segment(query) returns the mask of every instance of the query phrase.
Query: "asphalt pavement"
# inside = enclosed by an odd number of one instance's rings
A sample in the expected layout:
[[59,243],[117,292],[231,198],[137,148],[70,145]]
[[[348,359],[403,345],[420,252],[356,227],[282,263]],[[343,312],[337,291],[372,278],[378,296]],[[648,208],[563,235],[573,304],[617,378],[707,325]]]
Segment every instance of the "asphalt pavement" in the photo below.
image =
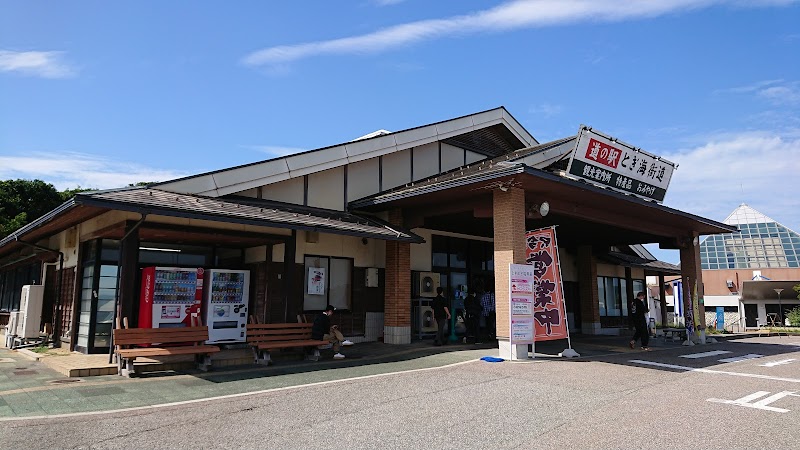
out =
[[[289,361],[270,367],[244,367],[212,373],[170,373],[127,380],[116,376],[89,377],[81,381],[30,386],[3,393],[5,417],[0,423],[0,433],[7,448],[131,448],[305,448],[335,445],[344,448],[627,448],[800,448],[800,395],[800,337],[746,337],[690,347],[656,340],[653,352],[627,349],[627,337],[595,337],[573,341],[582,358],[556,358],[559,344],[537,346],[537,359],[523,362],[486,363],[478,358],[497,354],[497,349],[460,345],[438,348],[423,342],[401,347],[367,344],[344,366],[333,360],[309,364]],[[38,406],[18,410],[22,393]],[[7,365],[26,364],[12,357],[15,363],[0,363],[3,379],[8,373]],[[13,368],[19,372],[39,369],[29,365]],[[55,406],[66,403],[72,405],[72,410]],[[47,409],[46,395],[54,409]]]

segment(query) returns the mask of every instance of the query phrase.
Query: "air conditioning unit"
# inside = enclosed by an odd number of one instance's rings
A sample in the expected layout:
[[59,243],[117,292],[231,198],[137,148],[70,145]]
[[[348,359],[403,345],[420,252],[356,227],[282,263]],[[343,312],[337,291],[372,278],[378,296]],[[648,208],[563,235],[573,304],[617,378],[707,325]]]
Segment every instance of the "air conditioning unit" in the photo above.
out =
[[38,338],[40,334],[41,321],[44,289],[44,285],[24,285],[22,289],[20,307],[20,312],[24,315],[20,318],[21,323],[17,325],[17,335],[22,338],[26,339],[31,338]]
[[437,332],[437,325],[434,316],[432,307],[428,306],[420,306],[417,308],[418,314],[418,319],[419,332],[424,333]]
[[21,330],[21,324],[23,316],[23,312],[15,311],[10,313],[8,325],[7,323],[6,328],[6,336],[17,336],[19,330]]
[[437,296],[437,289],[440,285],[440,274],[431,272],[420,272],[418,274],[416,286],[417,290],[416,294],[420,297],[432,298]]

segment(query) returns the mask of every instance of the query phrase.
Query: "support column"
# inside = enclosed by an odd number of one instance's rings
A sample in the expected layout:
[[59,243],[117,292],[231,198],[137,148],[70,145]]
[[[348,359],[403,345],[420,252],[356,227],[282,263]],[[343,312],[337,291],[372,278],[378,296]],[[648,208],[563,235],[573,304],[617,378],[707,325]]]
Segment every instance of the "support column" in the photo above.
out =
[[496,315],[496,335],[499,342],[500,356],[506,359],[527,359],[527,345],[510,345],[510,323],[509,264],[524,264],[526,248],[525,233],[525,191],[517,188],[509,188],[506,192],[498,189],[493,191],[494,258]]
[[119,306],[117,312],[117,317],[121,319],[127,317],[131,327],[135,327],[138,322],[138,314],[134,314],[138,309],[139,293],[139,287],[135,283],[138,273],[139,248],[140,242],[138,224],[134,222],[127,222],[125,229],[125,237],[121,242],[119,266]]
[[582,333],[595,335],[601,333],[601,328],[599,305],[599,296],[597,282],[597,261],[593,254],[592,245],[582,245],[578,247],[578,258],[577,265],[579,282],[580,302],[582,325]]
[[703,287],[699,243],[699,237],[695,234],[683,240],[685,244],[680,246],[681,276],[683,281],[684,317],[687,324],[692,324],[695,331],[695,336],[688,336],[691,341],[698,340],[702,343],[705,343],[705,311],[703,299],[704,292]]
[[[411,280],[410,257],[410,244],[405,242],[387,241],[386,246],[385,292],[384,305],[384,343],[391,344],[409,344],[411,340]],[[398,226],[403,226],[403,219],[402,210],[394,209],[389,212],[389,223]]]
[[662,326],[666,327],[667,325],[666,295],[665,281],[663,272],[658,275],[660,305],[662,321]]

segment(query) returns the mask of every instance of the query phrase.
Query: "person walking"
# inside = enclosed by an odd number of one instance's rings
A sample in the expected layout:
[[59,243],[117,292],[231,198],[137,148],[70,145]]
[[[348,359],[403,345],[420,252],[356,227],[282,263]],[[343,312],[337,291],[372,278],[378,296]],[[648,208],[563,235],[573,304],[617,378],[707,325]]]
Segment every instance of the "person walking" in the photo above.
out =
[[434,317],[437,323],[437,332],[435,337],[434,344],[438,346],[447,343],[447,337],[445,334],[445,327],[447,323],[451,318],[451,315],[447,299],[443,296],[444,289],[441,287],[437,287],[437,295],[432,302]]
[[632,301],[630,311],[630,316],[632,323],[635,328],[635,332],[629,344],[630,348],[634,349],[637,340],[641,338],[642,350],[649,350],[649,332],[646,319],[646,314],[649,310],[647,306],[646,296],[645,292],[642,291],[637,294],[636,298]]

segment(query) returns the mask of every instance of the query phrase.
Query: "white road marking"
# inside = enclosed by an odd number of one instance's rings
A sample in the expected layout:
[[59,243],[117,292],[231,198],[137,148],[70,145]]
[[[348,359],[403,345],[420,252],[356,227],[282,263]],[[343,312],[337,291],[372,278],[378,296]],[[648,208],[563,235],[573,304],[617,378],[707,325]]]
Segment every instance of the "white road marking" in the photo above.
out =
[[765,391],[759,391],[755,393],[736,400],[730,400],[711,398],[706,401],[727,404],[765,410],[774,412],[783,413],[789,412],[791,410],[768,406],[769,404],[787,396],[798,396],[792,391],[783,391],[755,402],[752,401],[769,394],[771,392]]
[[749,354],[741,356],[728,358],[717,360],[720,362],[726,362],[724,363],[733,362],[738,362],[747,360],[752,359],[760,358],[764,356],[763,355],[757,354]]
[[729,351],[725,351],[719,350],[717,351],[712,351],[700,353],[681,355],[680,357],[684,358],[695,359],[725,354],[732,353]]
[[760,364],[760,366],[767,367],[773,367],[775,366],[787,364],[793,361],[795,361],[795,359],[787,359],[785,360],[775,361],[763,364]]
[[640,360],[629,360],[629,362],[639,364],[652,366],[679,370],[683,370],[689,372],[696,372],[712,374],[717,374],[735,376],[755,378],[778,381],[784,381],[794,383],[800,383],[800,379],[777,377],[765,375],[733,372],[699,368],[695,368],[684,366]]

